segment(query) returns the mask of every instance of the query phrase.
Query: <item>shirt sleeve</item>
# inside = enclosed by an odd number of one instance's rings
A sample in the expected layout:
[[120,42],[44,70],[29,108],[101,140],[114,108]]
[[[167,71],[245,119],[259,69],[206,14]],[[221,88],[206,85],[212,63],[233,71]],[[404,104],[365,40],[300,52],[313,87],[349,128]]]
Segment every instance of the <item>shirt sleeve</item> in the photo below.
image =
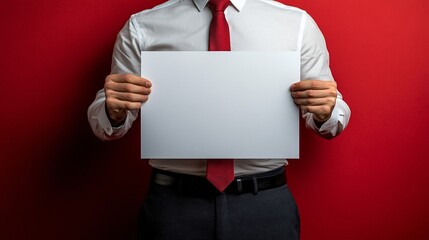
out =
[[[111,74],[132,74],[140,76],[140,51],[141,53],[140,41],[141,37],[136,29],[136,24],[132,17],[118,34],[115,44],[113,52],[111,70]],[[131,127],[138,115],[138,111],[128,111],[127,116],[123,125],[119,127],[112,127],[112,126],[107,116],[105,104],[106,99],[104,89],[102,89],[97,92],[95,99],[88,109],[87,114],[90,125],[95,135],[102,140],[112,140],[120,138],[126,134]]]
[[[324,37],[314,20],[308,15],[306,15],[306,22],[305,26],[301,52],[301,81],[314,79],[330,81],[334,81],[329,65],[329,55]],[[350,109],[344,100],[342,94],[338,91],[337,96],[336,104],[331,115],[331,118],[327,121],[319,128],[315,123],[312,113],[302,112],[302,115],[306,123],[307,127],[313,130],[320,135],[332,138],[336,136],[344,130],[348,124],[351,113]]]

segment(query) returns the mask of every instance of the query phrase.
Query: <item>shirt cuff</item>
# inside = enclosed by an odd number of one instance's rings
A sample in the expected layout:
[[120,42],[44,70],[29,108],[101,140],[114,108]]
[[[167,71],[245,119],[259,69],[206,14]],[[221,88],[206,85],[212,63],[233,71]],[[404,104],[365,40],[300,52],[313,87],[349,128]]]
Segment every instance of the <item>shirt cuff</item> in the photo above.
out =
[[105,133],[110,136],[114,133],[118,132],[122,129],[124,128],[126,120],[124,121],[122,125],[113,127],[114,126],[112,126],[107,114],[106,109],[105,103],[103,103],[103,106],[99,114],[100,123]]
[[107,116],[106,107],[104,102],[103,105],[100,110],[98,118],[99,118],[99,122],[101,127],[102,127],[104,131],[107,135],[111,136],[113,132],[113,127],[112,127],[110,122]]
[[[331,133],[332,136],[335,136],[337,132],[338,124],[338,122],[342,122],[342,120],[340,120],[340,112],[338,107],[334,107],[333,111],[332,111],[330,119],[327,121],[320,127],[319,132],[323,134],[328,132]],[[314,119],[313,120],[314,122]]]
[[331,114],[331,116],[319,129],[316,124],[312,114],[307,119],[307,125],[311,128],[323,135],[327,135],[328,134],[331,136],[336,136],[338,133],[338,123],[339,123],[343,124],[344,120],[344,113],[342,113],[341,109],[336,105],[333,110]]

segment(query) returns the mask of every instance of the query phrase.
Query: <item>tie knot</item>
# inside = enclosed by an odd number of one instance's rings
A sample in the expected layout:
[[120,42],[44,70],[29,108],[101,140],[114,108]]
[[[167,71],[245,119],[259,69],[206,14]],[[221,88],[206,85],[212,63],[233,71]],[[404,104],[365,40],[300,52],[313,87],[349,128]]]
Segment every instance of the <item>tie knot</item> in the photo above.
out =
[[212,11],[213,12],[222,12],[229,6],[230,2],[230,0],[210,0],[207,5]]

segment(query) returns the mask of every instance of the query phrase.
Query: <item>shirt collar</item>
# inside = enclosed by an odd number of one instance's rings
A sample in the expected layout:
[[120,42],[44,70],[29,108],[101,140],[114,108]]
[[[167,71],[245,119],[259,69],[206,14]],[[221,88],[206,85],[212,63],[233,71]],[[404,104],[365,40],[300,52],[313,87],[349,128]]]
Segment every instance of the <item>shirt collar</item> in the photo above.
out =
[[[207,4],[209,0],[193,0],[194,4],[195,4],[199,11],[202,11]],[[239,11],[242,9],[246,1],[247,0],[230,0],[233,6]]]

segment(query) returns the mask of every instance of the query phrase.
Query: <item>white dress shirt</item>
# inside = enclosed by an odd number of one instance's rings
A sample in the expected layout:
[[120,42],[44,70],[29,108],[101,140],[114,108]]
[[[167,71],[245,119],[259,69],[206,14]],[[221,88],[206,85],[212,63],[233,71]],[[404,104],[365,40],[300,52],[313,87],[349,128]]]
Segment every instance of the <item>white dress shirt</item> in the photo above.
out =
[[[230,28],[231,46],[232,51],[294,51],[299,50],[301,54],[301,79],[334,80],[329,67],[329,56],[323,35],[312,18],[303,10],[270,0],[231,0],[231,5],[224,11]],[[209,0],[170,0],[154,8],[132,15],[118,35],[113,54],[111,73],[130,73],[140,76],[140,57],[141,51],[208,51],[208,36],[211,19],[211,11],[206,5]],[[97,93],[96,98],[88,110],[88,119],[95,134],[102,140],[112,140],[122,137],[130,128],[138,115],[138,111],[129,111],[125,123],[120,127],[116,128],[112,127],[106,115],[105,108],[105,94],[103,89]],[[311,113],[302,113],[308,127],[321,134],[337,135],[346,127],[350,116],[350,110],[339,92],[336,104],[330,119],[322,125],[320,129],[316,126]],[[205,175],[205,160],[150,160],[150,164],[154,167],[165,170],[196,175]],[[275,169],[287,163],[286,159],[276,159],[250,160],[235,160],[235,175],[240,175],[257,173]],[[260,80],[269,82],[269,76],[265,79]]]

